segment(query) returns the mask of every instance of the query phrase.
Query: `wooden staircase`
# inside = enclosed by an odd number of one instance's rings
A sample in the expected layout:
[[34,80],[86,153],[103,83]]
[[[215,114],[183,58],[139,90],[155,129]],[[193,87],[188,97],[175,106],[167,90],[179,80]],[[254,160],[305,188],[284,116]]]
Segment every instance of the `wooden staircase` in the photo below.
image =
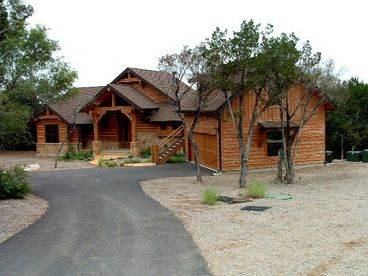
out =
[[180,126],[167,137],[157,144],[152,146],[151,152],[152,156],[152,162],[158,165],[160,164],[164,164],[171,157],[175,154],[181,149],[183,148],[184,144],[184,127]]

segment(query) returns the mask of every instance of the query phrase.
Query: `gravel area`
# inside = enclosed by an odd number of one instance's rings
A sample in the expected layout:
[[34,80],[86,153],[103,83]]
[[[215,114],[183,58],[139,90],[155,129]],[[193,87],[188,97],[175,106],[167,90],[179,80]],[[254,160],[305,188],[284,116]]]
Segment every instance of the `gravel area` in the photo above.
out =
[[4,241],[35,222],[45,213],[48,207],[48,202],[44,199],[35,195],[29,194],[23,199],[18,199],[0,200],[0,244]]
[[58,161],[58,166],[55,170],[54,166],[55,158],[54,156],[44,156],[36,155],[36,152],[32,151],[9,151],[1,152],[0,150],[0,167],[3,166],[8,167],[16,165],[25,165],[36,164],[40,165],[40,169],[37,171],[44,171],[65,170],[76,169],[93,168],[94,166],[84,161]]
[[[193,177],[149,180],[141,183],[145,193],[173,212],[183,223],[199,247],[209,266],[210,271],[215,275],[367,275],[368,267],[368,164],[357,163],[338,162],[334,165],[296,169],[296,183],[292,185],[272,183],[276,172],[251,172],[250,179],[265,180],[271,193],[287,193],[292,195],[292,200],[260,199],[247,203],[229,205],[222,203],[212,206],[201,204],[201,193],[209,186],[216,188],[222,195],[235,196],[239,193],[236,174],[228,174],[204,177],[204,184],[197,184]],[[272,207],[262,212],[239,210],[247,205]]]

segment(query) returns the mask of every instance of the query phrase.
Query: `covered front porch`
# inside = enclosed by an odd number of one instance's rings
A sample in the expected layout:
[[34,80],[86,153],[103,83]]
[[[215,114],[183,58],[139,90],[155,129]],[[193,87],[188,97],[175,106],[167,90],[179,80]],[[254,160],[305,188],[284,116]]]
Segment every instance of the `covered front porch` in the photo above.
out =
[[137,146],[137,123],[135,113],[135,107],[131,106],[113,106],[109,107],[97,107],[91,112],[93,123],[93,134],[92,149],[95,155],[99,155],[107,152],[111,153],[113,152],[118,153],[130,151],[130,155],[135,156],[139,155],[139,150]]
[[140,154],[138,145],[137,144],[137,112],[139,112],[133,102],[126,97],[125,94],[129,95],[126,87],[118,87],[114,88],[109,85],[103,89],[83,108],[83,111],[88,113],[92,116],[93,137],[87,137],[87,140],[91,141],[91,144],[94,155],[100,155],[107,152],[112,153],[121,153],[123,152],[128,155],[136,156]]

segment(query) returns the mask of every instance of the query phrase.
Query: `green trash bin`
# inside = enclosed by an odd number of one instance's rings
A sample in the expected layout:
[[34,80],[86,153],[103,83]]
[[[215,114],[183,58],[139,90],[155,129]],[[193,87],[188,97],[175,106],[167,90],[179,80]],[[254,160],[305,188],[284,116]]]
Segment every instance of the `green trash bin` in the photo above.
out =
[[361,161],[367,163],[368,163],[368,149],[366,149],[362,151],[361,157]]
[[347,160],[347,161],[354,162],[360,162],[361,160],[361,151],[348,151],[346,156]]

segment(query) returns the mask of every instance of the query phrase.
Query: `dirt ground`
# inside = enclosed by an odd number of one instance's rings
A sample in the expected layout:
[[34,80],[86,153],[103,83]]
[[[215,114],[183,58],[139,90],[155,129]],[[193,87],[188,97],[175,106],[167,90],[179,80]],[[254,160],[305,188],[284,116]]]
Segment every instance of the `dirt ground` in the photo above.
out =
[[0,151],[0,167],[3,166],[8,167],[16,165],[25,165],[36,164],[40,165],[40,169],[38,171],[66,170],[73,169],[77,169],[92,168],[95,167],[88,162],[80,161],[58,161],[58,168],[54,169],[55,156],[44,156],[36,155],[36,152],[32,151],[6,151],[4,152]]
[[[270,193],[286,193],[292,195],[291,200],[260,199],[247,203],[229,205],[222,203],[212,206],[201,204],[201,193],[208,187],[214,187],[221,195],[232,196],[238,195],[237,173],[205,177],[202,185],[197,183],[193,177],[150,180],[141,183],[145,193],[173,212],[184,224],[205,257],[211,271],[215,275],[366,275],[368,270],[368,163],[359,163],[337,162],[333,165],[296,169],[296,184],[290,185],[273,183],[276,172],[252,172],[249,179],[266,181]],[[261,212],[240,210],[246,206],[262,206],[271,208]]]

